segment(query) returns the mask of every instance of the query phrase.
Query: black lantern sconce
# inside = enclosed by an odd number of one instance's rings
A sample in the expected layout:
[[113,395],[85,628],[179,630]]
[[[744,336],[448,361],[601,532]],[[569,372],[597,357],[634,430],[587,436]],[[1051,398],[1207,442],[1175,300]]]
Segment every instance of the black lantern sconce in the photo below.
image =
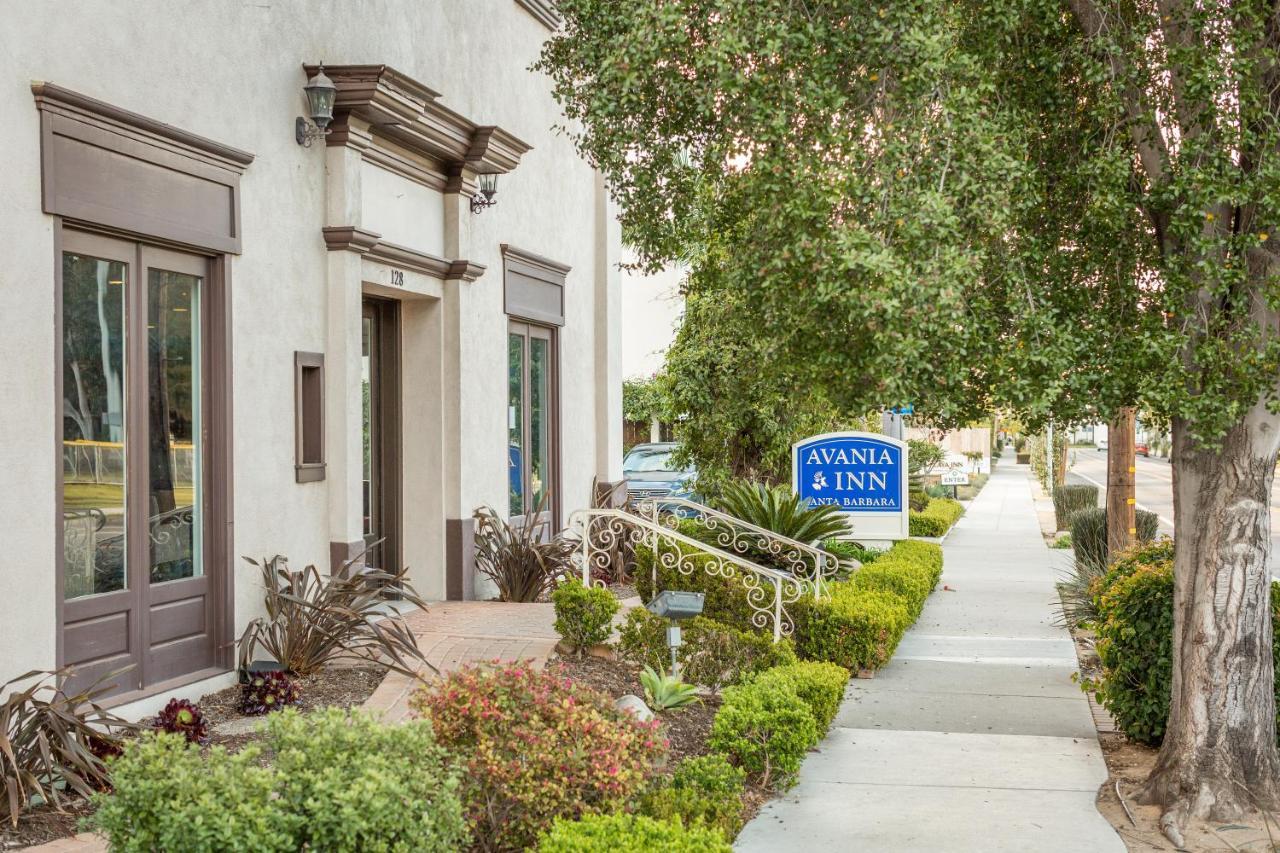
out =
[[478,175],[479,191],[471,198],[471,213],[476,214],[496,204],[496,186],[498,175],[494,173],[482,173]]
[[298,116],[295,122],[295,138],[297,143],[305,147],[310,147],[315,140],[324,137],[328,132],[328,125],[332,122],[337,89],[333,82],[325,75],[321,64],[315,75],[310,78],[304,89],[310,114],[310,123],[306,117]]

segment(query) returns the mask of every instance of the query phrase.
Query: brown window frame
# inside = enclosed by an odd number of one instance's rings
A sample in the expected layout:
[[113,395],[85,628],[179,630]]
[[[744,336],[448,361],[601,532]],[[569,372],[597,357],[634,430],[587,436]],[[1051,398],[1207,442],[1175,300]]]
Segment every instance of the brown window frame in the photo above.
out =
[[[559,345],[559,331],[557,327],[511,317],[508,322],[508,348],[511,335],[520,335],[524,341],[524,350],[521,404],[522,424],[522,481],[525,485],[523,496],[523,510],[520,514],[511,513],[511,519],[514,524],[547,523],[551,531],[558,530],[561,516],[561,491],[563,480],[561,468],[560,358]],[[531,406],[531,340],[536,337],[548,342],[548,414],[549,422],[548,473],[550,498],[548,510],[541,519],[530,519],[533,510],[531,484]],[[504,399],[510,400],[510,378],[508,374],[508,393]]]
[[295,415],[295,470],[296,482],[303,483],[323,481],[326,476],[327,464],[325,448],[326,439],[325,422],[325,362],[323,353],[295,351],[294,368]]

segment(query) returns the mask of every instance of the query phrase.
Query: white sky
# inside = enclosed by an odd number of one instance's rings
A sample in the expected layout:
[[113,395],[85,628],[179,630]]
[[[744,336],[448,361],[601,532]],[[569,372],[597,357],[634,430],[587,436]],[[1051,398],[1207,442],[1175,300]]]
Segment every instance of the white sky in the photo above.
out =
[[[622,363],[624,378],[638,378],[650,376],[662,368],[665,352],[673,338],[676,325],[683,308],[683,300],[679,293],[679,285],[685,274],[685,269],[674,266],[654,275],[646,276],[623,270],[621,286]],[[632,260],[630,253],[624,250],[626,262]]]

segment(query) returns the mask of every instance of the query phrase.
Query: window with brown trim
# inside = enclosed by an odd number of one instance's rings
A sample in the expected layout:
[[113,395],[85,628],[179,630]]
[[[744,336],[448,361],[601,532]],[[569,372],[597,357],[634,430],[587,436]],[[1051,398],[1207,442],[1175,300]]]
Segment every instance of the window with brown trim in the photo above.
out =
[[319,353],[295,352],[295,404],[296,480],[300,483],[325,480],[326,464],[325,460],[324,399],[324,355]]
[[559,465],[558,370],[554,328],[516,321],[509,323],[508,348],[508,455],[509,511],[512,518],[522,518],[555,524],[558,515]]

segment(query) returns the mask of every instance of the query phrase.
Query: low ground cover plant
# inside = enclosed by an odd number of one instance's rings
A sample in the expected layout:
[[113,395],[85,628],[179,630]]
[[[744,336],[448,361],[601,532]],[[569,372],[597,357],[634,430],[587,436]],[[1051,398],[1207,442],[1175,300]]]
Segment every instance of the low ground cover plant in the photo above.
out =
[[660,820],[677,820],[685,826],[701,826],[720,830],[724,838],[731,841],[740,831],[743,821],[743,807],[742,796],[746,775],[745,771],[730,764],[723,755],[713,754],[685,759],[670,776],[661,778],[644,794],[640,809],[642,813]]
[[88,796],[108,785],[108,773],[104,758],[118,751],[122,734],[135,728],[97,704],[98,697],[109,688],[116,673],[83,690],[68,693],[57,687],[69,674],[67,670],[52,672],[29,672],[0,685],[0,787],[0,820],[15,825],[34,797],[62,808],[68,795]]
[[718,830],[696,826],[686,827],[673,820],[658,820],[643,815],[613,814],[588,816],[579,821],[561,820],[539,838],[536,850],[540,853],[653,853],[658,850],[667,853],[731,853],[731,848]]
[[399,726],[385,726],[368,714],[329,709],[304,716],[291,709],[269,718],[264,743],[274,757],[271,767],[261,765],[259,747],[251,746],[233,755],[216,746],[205,755],[178,735],[152,732],[126,745],[121,756],[111,761],[113,793],[96,795],[91,825],[107,837],[114,852],[143,853],[158,850],[180,850],[195,853],[318,850],[341,851],[454,851],[465,845],[466,835],[456,770],[450,769],[428,723],[415,720]]
[[[683,642],[677,652],[683,678],[693,683],[704,686],[717,693],[724,687],[737,682],[747,675],[796,661],[795,646],[789,638],[774,644],[771,636],[755,631],[741,630],[705,617],[697,617],[682,622]],[[669,664],[670,654],[665,635],[666,621],[641,608],[634,608],[629,612],[619,633],[618,652],[621,658],[636,666],[660,669]]]
[[556,617],[554,628],[559,635],[580,654],[587,648],[606,642],[612,634],[612,621],[620,606],[618,599],[607,589],[584,586],[576,577],[567,579],[556,588],[552,595]]
[[655,763],[664,756],[666,746],[659,734],[657,721],[644,723],[615,708],[608,696],[573,683],[553,671],[538,671],[524,665],[467,666],[424,687],[412,700],[412,709],[431,722],[440,743],[456,753],[462,769],[462,797],[475,844],[487,851],[523,850],[558,818],[619,811],[642,792]]
[[238,709],[242,714],[253,716],[266,714],[298,703],[300,694],[292,678],[286,673],[278,671],[263,671],[249,674],[247,683],[243,684]]
[[963,513],[963,507],[959,502],[946,498],[934,498],[928,500],[927,505],[920,511],[912,508],[909,515],[909,528],[911,536],[931,537],[936,538],[944,535]]

